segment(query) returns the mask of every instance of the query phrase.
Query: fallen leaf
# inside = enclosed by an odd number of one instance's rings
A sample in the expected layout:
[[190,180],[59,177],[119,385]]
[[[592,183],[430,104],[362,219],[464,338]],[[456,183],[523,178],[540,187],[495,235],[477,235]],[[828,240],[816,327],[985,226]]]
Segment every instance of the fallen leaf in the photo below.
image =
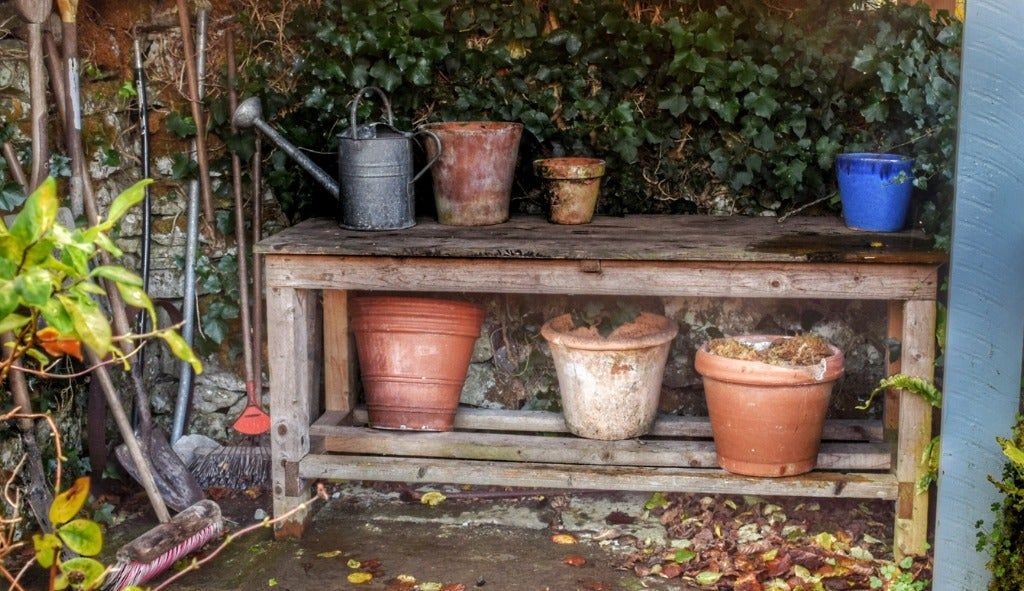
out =
[[612,591],[612,588],[607,584],[603,582],[590,579],[576,581],[581,591]]
[[268,587],[274,587],[278,585],[278,581],[274,578],[272,578],[268,580]]
[[464,584],[460,583],[450,583],[442,586],[440,591],[465,591],[466,588]]
[[664,492],[655,492],[647,501],[644,506],[645,509],[650,510],[667,507],[670,503]]
[[441,591],[442,587],[442,583],[432,582],[425,582],[421,583],[416,587],[417,591]]
[[416,584],[416,577],[409,575],[401,574],[396,577],[397,582],[405,583]]
[[704,571],[696,575],[695,579],[697,583],[703,586],[709,586],[714,584],[722,577],[722,573],[711,571]]
[[420,503],[430,506],[436,506],[445,501],[447,497],[442,493],[435,491],[431,491],[422,495],[420,499]]
[[738,578],[737,578],[733,585],[733,591],[763,591],[763,588],[761,584],[757,579],[755,574],[751,573],[748,573]]
[[683,567],[678,564],[670,563],[663,566],[659,576],[661,576],[668,579],[675,578],[681,575],[683,571]]
[[693,551],[687,548],[683,548],[676,551],[673,556],[673,560],[677,563],[684,563],[690,561],[698,555]]
[[556,534],[551,536],[551,541],[557,544],[566,545],[577,544],[577,539],[573,535],[569,534]]
[[814,537],[814,540],[817,545],[826,550],[833,550],[836,540],[835,536],[828,532],[821,532]]
[[333,550],[331,551],[327,551],[319,553],[316,556],[319,558],[323,558],[327,559],[332,558],[339,556],[342,552],[341,550]]
[[605,522],[610,525],[627,525],[635,523],[636,518],[621,511],[615,511],[606,516]]
[[352,569],[356,569],[360,568],[361,564],[360,562],[354,559],[350,559],[347,563],[348,568]]
[[373,575],[369,573],[365,572],[352,572],[347,577],[348,582],[355,584],[362,584],[367,583],[373,579]]
[[765,552],[761,555],[761,559],[765,562],[769,562],[774,560],[778,554],[778,548],[774,548]]
[[568,555],[561,561],[565,564],[576,567],[581,567],[586,564],[586,560],[583,556],[572,554],[573,555]]

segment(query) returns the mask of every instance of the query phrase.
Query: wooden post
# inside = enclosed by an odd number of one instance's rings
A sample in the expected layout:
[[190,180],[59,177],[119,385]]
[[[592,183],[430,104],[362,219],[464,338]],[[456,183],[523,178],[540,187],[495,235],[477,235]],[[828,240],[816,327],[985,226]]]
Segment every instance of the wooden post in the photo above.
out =
[[[894,440],[899,426],[899,392],[895,390],[886,391],[883,412],[883,419],[887,440]],[[903,337],[903,323],[904,301],[889,301],[888,306],[888,324],[887,337],[901,342]],[[885,353],[887,362],[886,375],[890,376],[900,372],[901,368],[901,361],[900,356],[891,357],[888,345]]]
[[994,438],[1009,437],[1020,403],[1022,344],[1024,337],[1024,265],[1020,264],[1024,246],[1021,222],[1024,218],[1024,117],[1024,35],[1024,7],[1019,0],[967,0],[963,43],[957,147],[955,212],[953,222],[944,375],[941,455],[936,517],[934,589],[940,591],[987,589],[992,573],[986,568],[987,552],[975,550],[976,522],[983,521],[983,530],[989,532],[994,514],[989,507],[1004,497],[987,479],[988,475],[999,477],[1007,460]]
[[[927,544],[929,491],[918,491],[918,482],[927,469],[921,462],[922,454],[931,438],[931,426],[932,406],[919,395],[903,391],[899,397],[899,425],[896,475],[898,482],[898,493],[894,537],[894,552],[898,559],[910,555],[922,555],[926,553]],[[903,373],[931,380],[934,376],[936,304],[934,300],[913,300],[904,303],[901,367]]]
[[[310,452],[310,425],[320,413],[321,337],[320,309],[318,303],[317,292],[283,287],[271,287],[267,292],[267,317],[271,395],[271,428],[273,509],[275,515],[281,515],[310,498],[309,484],[299,477],[298,462]],[[275,536],[280,537],[297,537],[302,535],[308,514],[303,512],[275,526]]]
[[324,345],[325,411],[336,411],[341,415],[347,415],[355,405],[357,369],[353,337],[350,331],[349,320],[348,292],[339,290],[323,290]]

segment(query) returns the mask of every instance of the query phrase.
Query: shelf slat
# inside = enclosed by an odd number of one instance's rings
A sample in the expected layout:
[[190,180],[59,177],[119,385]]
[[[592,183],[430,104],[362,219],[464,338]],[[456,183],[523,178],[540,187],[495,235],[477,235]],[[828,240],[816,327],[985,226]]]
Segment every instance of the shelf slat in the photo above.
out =
[[[462,430],[563,433],[568,433],[561,413],[546,411],[512,410],[460,407],[455,420],[455,430]],[[880,420],[830,420],[825,423],[823,441],[883,441],[883,426]],[[655,422],[651,435],[659,437],[677,437],[712,438],[710,423],[706,417],[684,416],[662,414]],[[367,412],[364,405],[356,408],[352,416],[352,425],[365,425],[368,421]]]
[[574,489],[685,492],[713,494],[779,495],[813,497],[836,497],[896,500],[897,484],[891,472],[850,474],[838,472],[813,472],[799,476],[783,478],[753,478],[733,475],[718,469],[586,466],[442,459],[401,458],[380,456],[351,456],[311,454],[299,461],[299,473],[302,478],[318,479],[390,481],[416,483],[444,483],[489,486],[507,486]]

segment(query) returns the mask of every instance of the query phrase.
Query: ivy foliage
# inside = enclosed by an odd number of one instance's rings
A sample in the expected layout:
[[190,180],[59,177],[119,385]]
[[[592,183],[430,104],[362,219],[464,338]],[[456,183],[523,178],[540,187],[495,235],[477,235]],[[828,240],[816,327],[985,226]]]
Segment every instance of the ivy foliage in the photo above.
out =
[[[535,183],[525,163],[540,155],[587,154],[606,158],[609,170],[600,207],[605,213],[646,212],[780,213],[835,193],[833,162],[838,152],[852,150],[893,150],[915,156],[920,218],[939,230],[949,203],[961,25],[944,12],[933,17],[926,6],[891,5],[864,10],[856,0],[808,0],[798,11],[780,11],[759,0],[714,3],[685,0],[630,2],[615,0],[496,3],[484,0],[325,0],[289,19],[288,39],[305,50],[297,63],[252,60],[247,79],[263,83],[271,72],[292,71],[284,88],[249,87],[262,94],[269,118],[301,147],[320,152],[323,166],[332,171],[336,135],[347,126],[349,102],[358,88],[375,84],[389,92],[401,127],[428,120],[485,119],[521,121],[526,127],[516,193],[520,210],[536,205]],[[330,214],[333,208],[307,178],[278,151],[271,156],[267,180],[292,218]],[[374,116],[369,105],[363,105],[361,117]]]

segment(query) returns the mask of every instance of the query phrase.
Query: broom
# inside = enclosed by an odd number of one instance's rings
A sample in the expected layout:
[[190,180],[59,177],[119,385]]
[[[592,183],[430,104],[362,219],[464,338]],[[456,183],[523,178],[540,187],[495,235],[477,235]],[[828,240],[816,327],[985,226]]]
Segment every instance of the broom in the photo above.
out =
[[184,510],[169,521],[150,530],[119,549],[115,556],[116,561],[104,585],[104,590],[119,591],[133,585],[141,585],[166,570],[178,560],[196,550],[221,534],[223,527],[223,519],[219,506],[211,500],[202,500]]
[[[270,428],[270,417],[260,408],[258,383],[254,370],[254,348],[248,289],[248,267],[245,245],[245,227],[241,180],[241,162],[237,153],[232,151],[232,164],[235,224],[240,295],[240,317],[242,332],[242,344],[247,400],[247,405],[233,424],[233,429],[242,435],[256,437],[268,432]],[[269,478],[271,461],[267,448],[261,445],[225,447],[205,455],[198,455],[189,468],[203,487],[215,486],[236,489],[242,489],[265,484]],[[225,34],[229,107],[232,113],[237,108],[236,69],[233,32],[229,29]],[[232,121],[232,132],[236,131]],[[255,199],[259,199],[258,190]]]

